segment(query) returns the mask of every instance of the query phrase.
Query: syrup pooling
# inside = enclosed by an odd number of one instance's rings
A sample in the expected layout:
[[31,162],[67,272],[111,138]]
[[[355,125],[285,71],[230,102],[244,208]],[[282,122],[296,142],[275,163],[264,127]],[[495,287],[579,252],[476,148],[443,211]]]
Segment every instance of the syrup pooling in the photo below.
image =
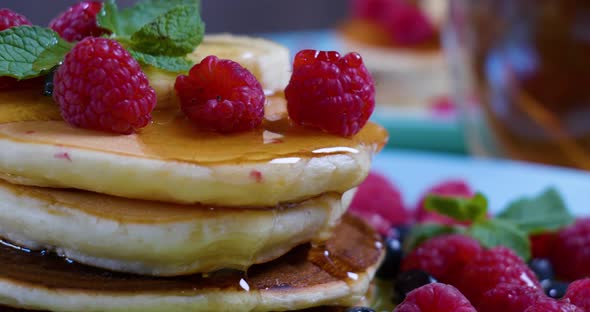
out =
[[[202,274],[163,278],[111,272],[67,261],[52,254],[37,252],[25,252],[12,247],[0,244],[0,280],[24,287],[49,289],[61,292],[66,291],[83,292],[88,295],[108,294],[119,295],[149,293],[168,294],[180,292],[185,296],[204,290],[234,290],[245,291],[240,281],[244,279],[251,291],[261,290],[306,288],[318,285],[346,280],[350,274],[343,278],[327,273],[323,266],[315,264],[311,259],[310,247],[306,245],[299,246],[281,258],[267,263],[251,266],[247,273],[233,270],[224,270],[208,274],[205,278]],[[336,228],[333,236],[326,244],[333,256],[343,261],[359,275],[377,266],[382,255],[382,249],[375,248],[375,241],[380,240],[378,234],[360,220],[350,216],[345,216],[342,223]]]
[[276,159],[291,158],[308,158],[331,154],[352,154],[360,146],[371,146],[376,151],[382,148],[387,140],[387,132],[376,124],[368,123],[361,132],[350,138],[329,135],[318,130],[305,128],[291,124],[284,114],[284,99],[275,97],[270,99],[267,105],[267,119],[260,128],[251,131],[228,135],[197,130],[181,112],[175,109],[160,110],[153,113],[153,123],[135,134],[129,135],[119,135],[74,128],[65,123],[59,115],[59,109],[50,99],[31,90],[0,92],[0,138],[23,142],[58,145],[154,159],[174,160],[193,163],[210,164],[244,162],[270,162]]

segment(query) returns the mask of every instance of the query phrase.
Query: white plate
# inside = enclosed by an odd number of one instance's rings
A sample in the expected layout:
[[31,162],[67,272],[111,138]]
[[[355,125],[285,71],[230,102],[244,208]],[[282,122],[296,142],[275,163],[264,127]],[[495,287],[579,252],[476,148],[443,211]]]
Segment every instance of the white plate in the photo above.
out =
[[451,178],[458,178],[463,179],[476,190],[481,192],[488,196],[492,212],[496,212],[504,207],[510,201],[524,195],[534,195],[551,186],[556,187],[562,194],[570,211],[578,215],[590,215],[590,173],[569,169],[503,160],[477,159],[467,157],[392,150],[381,152],[375,159],[374,170],[383,174],[390,178],[401,189],[405,202],[413,208],[420,195],[429,187],[436,183]]

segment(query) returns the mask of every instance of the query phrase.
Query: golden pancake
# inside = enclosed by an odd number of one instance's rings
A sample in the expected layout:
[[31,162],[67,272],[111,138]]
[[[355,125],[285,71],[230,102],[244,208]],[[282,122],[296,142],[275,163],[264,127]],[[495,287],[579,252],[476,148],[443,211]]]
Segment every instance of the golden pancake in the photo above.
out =
[[284,254],[297,245],[313,240],[320,241],[327,239],[350,203],[353,192],[344,196],[334,193],[325,194],[302,202],[255,209],[230,208],[196,205],[184,205],[127,199],[77,190],[62,190],[16,185],[1,181],[0,186],[0,237],[18,245],[32,249],[47,249],[82,263],[111,270],[141,274],[165,276],[207,272],[223,268],[245,269],[253,264],[270,261]]
[[228,135],[199,131],[177,110],[154,111],[152,124],[132,135],[116,135],[70,127],[60,118],[58,109],[51,99],[34,93],[30,90],[0,92],[0,174],[12,183],[52,187],[77,188],[122,197],[183,203],[199,203],[222,206],[255,207],[273,206],[279,203],[299,201],[330,192],[342,193],[358,185],[368,174],[372,157],[387,141],[387,132],[378,125],[370,123],[358,134],[350,138],[334,136],[315,130],[292,125],[284,116],[284,99],[275,97],[267,110],[267,118],[261,127],[252,131]]
[[237,271],[222,271],[204,276],[198,275],[169,278],[150,277],[108,272],[74,263],[69,263],[55,256],[24,252],[8,247],[0,247],[0,304],[21,308],[42,309],[61,312],[100,311],[168,311],[284,311],[302,309],[326,305],[346,306],[358,302],[366,291],[383,255],[383,247],[379,235],[360,220],[346,215],[332,237],[322,248],[311,248],[307,245],[300,246],[285,256],[271,262],[251,267],[245,274]]

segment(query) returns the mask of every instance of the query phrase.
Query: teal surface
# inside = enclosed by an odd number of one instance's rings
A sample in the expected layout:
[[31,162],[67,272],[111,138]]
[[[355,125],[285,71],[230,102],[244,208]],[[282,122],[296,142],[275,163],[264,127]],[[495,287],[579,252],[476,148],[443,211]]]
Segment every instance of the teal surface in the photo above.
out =
[[497,211],[513,199],[526,195],[534,195],[551,186],[557,188],[563,196],[570,210],[578,215],[590,216],[590,172],[504,160],[484,159],[477,159],[466,156],[398,150],[390,150],[380,153],[375,160],[373,169],[387,176],[401,191],[408,206],[413,208],[422,193],[429,187],[444,180],[457,178],[464,180],[476,190],[482,192],[488,196],[492,212]]
[[416,150],[421,150],[459,154],[463,154],[467,153],[463,131],[459,123],[454,121],[429,119],[387,115],[380,115],[376,114],[372,119],[387,129],[390,135],[390,140],[386,148],[392,148]]

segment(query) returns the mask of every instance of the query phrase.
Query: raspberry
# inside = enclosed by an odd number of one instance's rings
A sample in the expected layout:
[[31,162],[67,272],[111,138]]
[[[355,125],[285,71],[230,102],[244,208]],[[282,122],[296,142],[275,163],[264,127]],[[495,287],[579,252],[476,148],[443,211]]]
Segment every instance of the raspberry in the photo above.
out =
[[560,278],[572,281],[581,278],[590,277],[590,243],[590,218],[576,220],[576,223],[560,231],[554,241],[550,257],[555,271]]
[[407,271],[413,269],[419,269],[428,272],[438,280],[444,283],[451,283],[456,280],[458,275],[465,265],[473,259],[481,250],[479,242],[469,237],[461,235],[445,235],[433,238],[421,244],[408,255],[404,260],[402,264],[402,271]]
[[570,284],[568,288],[564,297],[565,298],[570,300],[572,304],[573,304],[590,312],[590,278],[585,278],[587,279],[578,280]]
[[470,187],[464,181],[458,180],[449,180],[440,183],[427,190],[420,200],[415,210],[416,212],[416,220],[419,222],[430,222],[451,225],[459,224],[459,222],[449,217],[441,215],[439,213],[426,210],[424,205],[425,199],[428,195],[455,196],[472,197],[474,194]]
[[544,296],[542,292],[538,289],[526,286],[515,284],[499,284],[494,288],[484,293],[480,303],[476,307],[479,312],[521,312],[536,302],[540,298]]
[[540,290],[541,286],[535,275],[522,260],[519,256],[514,253],[511,249],[500,246],[481,252],[465,266],[457,280],[456,285],[476,307],[480,305],[484,293],[502,283],[514,284],[534,288]]
[[285,94],[289,116],[297,124],[318,128],[332,134],[344,136],[351,136],[359,132],[368,120],[375,107],[375,88],[373,79],[363,63],[361,56],[356,53],[349,53],[342,58],[338,52],[329,52],[310,50],[304,50],[297,53],[295,57],[291,79],[285,90]]
[[225,133],[244,131],[253,129],[261,125],[264,115],[265,95],[260,83],[249,71],[234,61],[219,59],[215,56],[208,56],[190,70],[189,75],[181,75],[176,79],[175,88],[179,98],[183,112],[200,128]]
[[[25,17],[9,9],[2,8],[4,9],[0,9],[0,31],[2,31],[13,27],[25,25],[31,25],[31,22]],[[14,78],[10,77],[0,77],[0,90],[5,89],[10,89],[16,87],[18,84],[18,80]]]
[[470,303],[457,289],[449,285],[438,283],[432,283],[424,286],[410,292],[402,303],[395,308],[394,312],[476,312],[475,308]]
[[25,17],[9,9],[4,8],[0,10],[0,31],[6,30],[12,27],[24,25],[32,25],[30,21]]
[[396,188],[387,178],[372,171],[367,177],[359,186],[356,194],[351,203],[349,210],[352,213],[365,219],[377,229],[386,234],[393,225],[398,225],[407,224],[410,218],[409,212],[405,208],[403,202],[401,193]]
[[83,128],[128,134],[147,125],[151,120],[151,113],[156,104],[156,96],[140,66],[118,42],[109,39],[89,37],[81,41],[67,54],[63,63],[55,73],[53,98],[60,106],[62,117],[71,125]]
[[530,306],[523,312],[584,312],[584,309],[578,307],[572,304],[568,300],[562,301],[558,301],[554,299],[550,298],[541,298],[532,305]]
[[70,42],[79,41],[86,37],[97,37],[109,32],[107,30],[98,26],[96,17],[102,8],[102,3],[97,1],[88,1],[86,2],[81,2],[72,6],[67,10],[50,22],[49,27],[55,31],[64,39]]
[[393,41],[398,44],[405,45],[413,45],[436,39],[437,31],[435,27],[421,9],[416,5],[407,0],[391,0],[389,8],[382,13],[381,22],[390,33]]
[[552,232],[545,233],[532,235],[530,237],[532,256],[534,258],[549,258],[551,251],[553,242],[557,234]]
[[376,21],[381,19],[380,17],[390,6],[390,0],[353,0],[351,4],[351,10],[354,17],[365,20]]

